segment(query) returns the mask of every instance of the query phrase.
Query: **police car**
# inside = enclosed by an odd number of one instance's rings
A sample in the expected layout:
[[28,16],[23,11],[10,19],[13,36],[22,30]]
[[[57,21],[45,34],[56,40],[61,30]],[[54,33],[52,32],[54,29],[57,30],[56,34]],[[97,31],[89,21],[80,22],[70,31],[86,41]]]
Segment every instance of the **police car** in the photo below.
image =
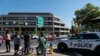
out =
[[100,32],[81,32],[83,33],[79,33],[72,37],[68,39],[60,39],[58,45],[57,44],[58,50],[63,51],[65,51],[69,49],[78,49],[83,50],[81,49],[86,50],[90,50],[95,52],[95,53],[100,55]]

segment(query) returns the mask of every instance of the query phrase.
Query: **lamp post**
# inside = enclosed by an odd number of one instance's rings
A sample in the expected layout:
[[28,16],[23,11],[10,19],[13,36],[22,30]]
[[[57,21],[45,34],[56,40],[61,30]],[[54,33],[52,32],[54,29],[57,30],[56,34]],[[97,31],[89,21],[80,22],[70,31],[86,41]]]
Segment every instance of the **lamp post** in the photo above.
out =
[[28,22],[25,22],[25,26],[29,25],[28,24]]
[[[13,21],[13,25],[16,25],[16,21]],[[15,31],[16,33],[15,28],[12,28],[15,34]]]

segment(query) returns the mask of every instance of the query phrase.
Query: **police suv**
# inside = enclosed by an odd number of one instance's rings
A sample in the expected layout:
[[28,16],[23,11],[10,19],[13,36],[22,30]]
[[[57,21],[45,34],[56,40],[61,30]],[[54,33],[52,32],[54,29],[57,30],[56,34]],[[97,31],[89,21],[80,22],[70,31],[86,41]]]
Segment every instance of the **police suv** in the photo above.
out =
[[100,55],[100,32],[81,32],[83,33],[79,33],[72,37],[68,39],[60,39],[58,45],[57,46],[60,51],[65,51],[69,49],[78,49],[83,50],[81,49],[86,50],[90,50],[95,52],[95,53]]

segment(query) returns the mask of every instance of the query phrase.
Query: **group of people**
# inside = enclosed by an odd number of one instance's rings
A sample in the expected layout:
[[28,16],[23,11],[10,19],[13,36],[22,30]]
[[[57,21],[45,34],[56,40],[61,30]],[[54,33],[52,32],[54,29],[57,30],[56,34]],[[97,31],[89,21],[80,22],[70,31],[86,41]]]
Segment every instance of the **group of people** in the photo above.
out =
[[[15,50],[14,55],[18,55],[19,48],[21,44],[21,39],[19,31],[18,33],[17,31],[13,37],[14,47],[14,52]],[[39,52],[38,51],[39,48],[43,48],[45,54],[46,54],[46,39],[43,35],[43,33],[40,33],[38,40],[37,40],[39,44],[37,48],[36,47],[37,56]],[[24,39],[24,50],[25,54],[29,54],[29,50],[31,41],[31,37],[29,36],[28,32],[26,32],[23,37]],[[11,50],[10,42],[12,39],[11,40],[11,35],[9,31],[6,31],[6,35],[4,36],[2,40],[5,40],[6,48],[6,52],[10,52]],[[0,39],[1,39],[1,38],[0,37]],[[45,56],[46,56],[47,55],[45,55]]]

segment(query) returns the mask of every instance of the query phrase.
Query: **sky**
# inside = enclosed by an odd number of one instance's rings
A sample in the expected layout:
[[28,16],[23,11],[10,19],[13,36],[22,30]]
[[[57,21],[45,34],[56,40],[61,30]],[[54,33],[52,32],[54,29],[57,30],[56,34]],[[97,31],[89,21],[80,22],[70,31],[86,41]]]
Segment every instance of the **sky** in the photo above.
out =
[[76,12],[74,11],[82,8],[88,3],[90,3],[94,5],[95,6],[96,6],[100,7],[100,0],[0,0],[0,15],[3,14],[7,14],[9,12],[49,12],[54,14],[54,15],[59,17],[60,18],[60,22],[61,20],[66,26],[70,28],[72,24],[71,23],[72,19],[75,17],[74,13]]

